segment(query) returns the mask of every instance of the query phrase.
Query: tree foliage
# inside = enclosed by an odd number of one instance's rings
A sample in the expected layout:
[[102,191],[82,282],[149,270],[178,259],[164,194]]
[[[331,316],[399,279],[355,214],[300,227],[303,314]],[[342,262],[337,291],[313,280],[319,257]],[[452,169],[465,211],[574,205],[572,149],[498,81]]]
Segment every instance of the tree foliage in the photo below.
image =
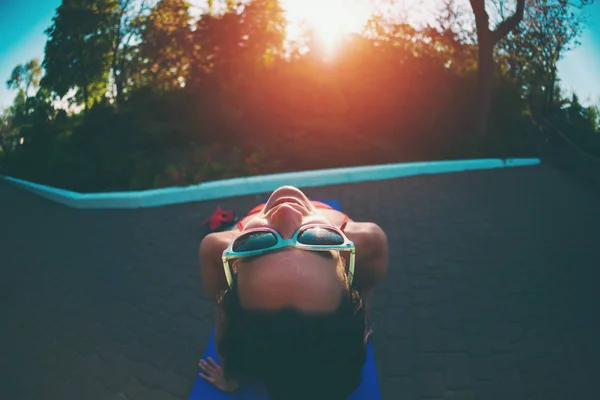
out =
[[[472,12],[452,0],[441,1],[437,19],[426,26],[414,26],[386,12],[374,14],[363,31],[346,36],[334,57],[325,53],[315,32],[308,28],[292,43],[286,40],[288,22],[278,0],[210,1],[205,12],[194,18],[190,4],[182,0],[161,0],[148,7],[146,3],[132,0],[63,0],[48,31],[41,86],[37,89],[38,71],[32,63],[16,67],[6,84],[17,93],[13,105],[2,114],[0,129],[4,150],[0,165],[5,172],[22,178],[79,191],[124,190],[190,184],[215,179],[261,173],[431,159],[532,156],[532,149],[521,133],[528,127],[523,112],[542,112],[554,121],[577,127],[574,141],[591,148],[599,144],[597,108],[582,106],[577,98],[563,92],[556,77],[556,62],[577,43],[583,22],[573,6],[561,0],[471,0]],[[73,104],[86,107],[84,114],[56,109],[55,99],[71,95]],[[489,109],[486,114],[475,113],[477,104]],[[487,135],[481,135],[481,119],[484,114]]]
[[14,67],[12,71],[9,79],[6,83],[8,89],[17,90],[20,96],[27,98],[30,94],[30,89],[37,90],[42,74],[42,70],[38,59],[32,59],[24,64],[20,64]]
[[141,70],[140,75],[149,80],[143,84],[150,84],[162,89],[170,89],[184,86],[189,73],[191,54],[191,27],[190,4],[182,0],[161,0],[152,9],[149,14],[138,18],[134,25],[139,30],[140,42],[137,48]]
[[108,80],[111,64],[111,32],[117,19],[119,5],[116,0],[64,0],[58,8],[52,25],[46,32],[49,37],[45,47],[45,55],[43,65],[46,72],[41,85],[55,93],[60,97],[64,97],[71,90],[75,91],[75,101],[88,109],[93,105],[103,100],[108,88]]
[[521,86],[532,107],[539,109],[549,107],[555,104],[557,78],[557,64],[565,54],[579,44],[579,40],[584,23],[583,15],[561,0],[527,0],[527,5],[523,20],[515,31],[508,34],[498,45],[499,68],[504,75]]

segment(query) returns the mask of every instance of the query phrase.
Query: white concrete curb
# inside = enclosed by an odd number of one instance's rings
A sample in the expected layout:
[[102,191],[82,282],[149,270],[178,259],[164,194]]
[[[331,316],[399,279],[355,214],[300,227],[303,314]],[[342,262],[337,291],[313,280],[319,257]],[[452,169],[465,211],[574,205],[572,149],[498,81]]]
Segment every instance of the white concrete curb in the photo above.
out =
[[76,208],[99,209],[129,209],[160,206],[270,192],[283,185],[291,185],[301,188],[391,179],[410,176],[510,167],[539,165],[541,160],[535,158],[530,159],[484,159],[406,163],[342,168],[286,173],[246,177],[208,182],[186,187],[173,187],[149,190],[128,192],[80,193],[55,188],[4,176],[0,177],[6,180],[48,199]]

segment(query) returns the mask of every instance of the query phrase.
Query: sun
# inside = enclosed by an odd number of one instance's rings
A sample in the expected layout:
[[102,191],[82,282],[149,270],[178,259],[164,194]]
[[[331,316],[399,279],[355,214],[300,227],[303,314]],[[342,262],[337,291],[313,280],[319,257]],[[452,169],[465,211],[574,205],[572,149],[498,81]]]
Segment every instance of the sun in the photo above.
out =
[[367,22],[370,16],[366,0],[283,0],[281,3],[286,13],[288,21],[288,39],[294,40],[299,35],[301,25],[305,24],[313,29],[322,45],[328,53],[334,52],[342,39],[350,33],[359,31]]

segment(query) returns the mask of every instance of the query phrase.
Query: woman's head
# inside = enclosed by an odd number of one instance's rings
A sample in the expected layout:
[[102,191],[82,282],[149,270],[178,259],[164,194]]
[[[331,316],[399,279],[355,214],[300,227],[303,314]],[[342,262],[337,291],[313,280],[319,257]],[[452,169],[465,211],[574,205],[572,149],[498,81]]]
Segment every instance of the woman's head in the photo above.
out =
[[262,309],[246,308],[240,296],[239,282],[236,276],[230,289],[223,294],[220,301],[224,322],[218,348],[225,361],[224,370],[226,379],[234,379],[243,384],[254,384],[261,383],[272,400],[344,400],[360,385],[362,368],[366,358],[366,342],[368,335],[365,310],[357,292],[349,287],[340,293],[335,308],[328,311],[304,311],[292,306],[275,309]]
[[[287,249],[254,257],[238,259],[232,267],[236,272],[231,286],[219,300],[225,317],[218,351],[225,359],[225,375],[247,383],[262,382],[272,399],[346,399],[360,383],[360,375],[366,356],[367,323],[361,299],[349,283],[344,260],[337,251],[309,251],[294,249]],[[261,213],[247,223],[245,229],[262,228],[274,229],[285,239],[291,238],[304,225],[332,223],[317,213],[315,208],[302,192],[292,187],[283,187],[273,193]]]
[[[338,251],[309,251],[292,248],[286,248],[256,257],[237,259],[235,269],[238,279],[238,290],[241,303],[247,309],[275,310],[287,307],[294,307],[306,312],[330,312],[336,309],[346,285],[346,272]],[[320,224],[331,225],[330,221],[319,213],[301,190],[286,185],[273,192],[263,210],[245,224],[244,231],[260,228],[268,228],[277,232],[284,239],[290,239],[300,229],[308,225]]]

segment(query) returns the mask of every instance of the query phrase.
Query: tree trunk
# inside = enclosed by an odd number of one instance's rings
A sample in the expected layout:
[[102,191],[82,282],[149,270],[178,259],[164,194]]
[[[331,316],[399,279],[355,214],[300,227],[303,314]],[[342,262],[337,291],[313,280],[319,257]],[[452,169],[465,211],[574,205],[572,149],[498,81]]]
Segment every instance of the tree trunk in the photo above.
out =
[[88,109],[88,100],[89,96],[88,91],[88,87],[87,83],[83,85],[83,89],[84,105],[84,112],[87,113]]
[[129,1],[124,2],[126,3],[121,4],[121,9],[115,31],[113,41],[113,51],[111,65],[115,86],[116,94],[116,103],[117,107],[122,103],[123,93],[123,86],[121,74],[122,74],[119,61],[119,48],[121,43],[122,37],[122,27],[121,27],[125,11],[128,6]]
[[117,108],[122,104],[123,98],[123,72],[121,67],[121,63],[118,62],[119,57],[118,50],[118,43],[113,52],[112,66],[113,77],[115,85],[115,89],[116,103]]
[[555,62],[551,68],[551,73],[549,85],[549,91],[547,99],[548,99],[548,106],[552,106],[554,104],[555,96],[556,81],[557,77],[556,64]]
[[[84,60],[82,57],[82,63],[81,61],[82,69],[82,84],[83,82],[82,88],[83,92],[84,108],[84,112],[87,113],[89,109],[88,103],[89,99],[89,86],[88,79]],[[83,52],[81,52],[81,53],[83,57]]]
[[87,72],[87,60],[84,53],[84,47],[82,43],[84,42],[83,37],[79,36],[77,41],[78,45],[79,63],[79,67],[80,79],[78,79],[78,85],[79,83],[83,93],[84,113],[87,113],[88,109],[88,100],[89,96]]
[[491,100],[493,84],[494,66],[493,50],[496,43],[510,32],[522,19],[524,10],[525,0],[518,0],[516,10],[514,14],[499,24],[494,31],[489,29],[489,16],[485,8],[485,0],[469,0],[475,17],[478,41],[478,76],[477,105],[477,113],[475,117],[473,126],[476,134],[480,136],[485,136],[487,132],[489,115],[491,107]]
[[493,73],[494,69],[493,48],[494,45],[492,41],[491,32],[488,30],[478,34],[478,84],[476,102],[477,100],[477,112],[475,116],[474,125],[475,132],[482,137],[487,134],[488,122],[491,106],[493,83]]

